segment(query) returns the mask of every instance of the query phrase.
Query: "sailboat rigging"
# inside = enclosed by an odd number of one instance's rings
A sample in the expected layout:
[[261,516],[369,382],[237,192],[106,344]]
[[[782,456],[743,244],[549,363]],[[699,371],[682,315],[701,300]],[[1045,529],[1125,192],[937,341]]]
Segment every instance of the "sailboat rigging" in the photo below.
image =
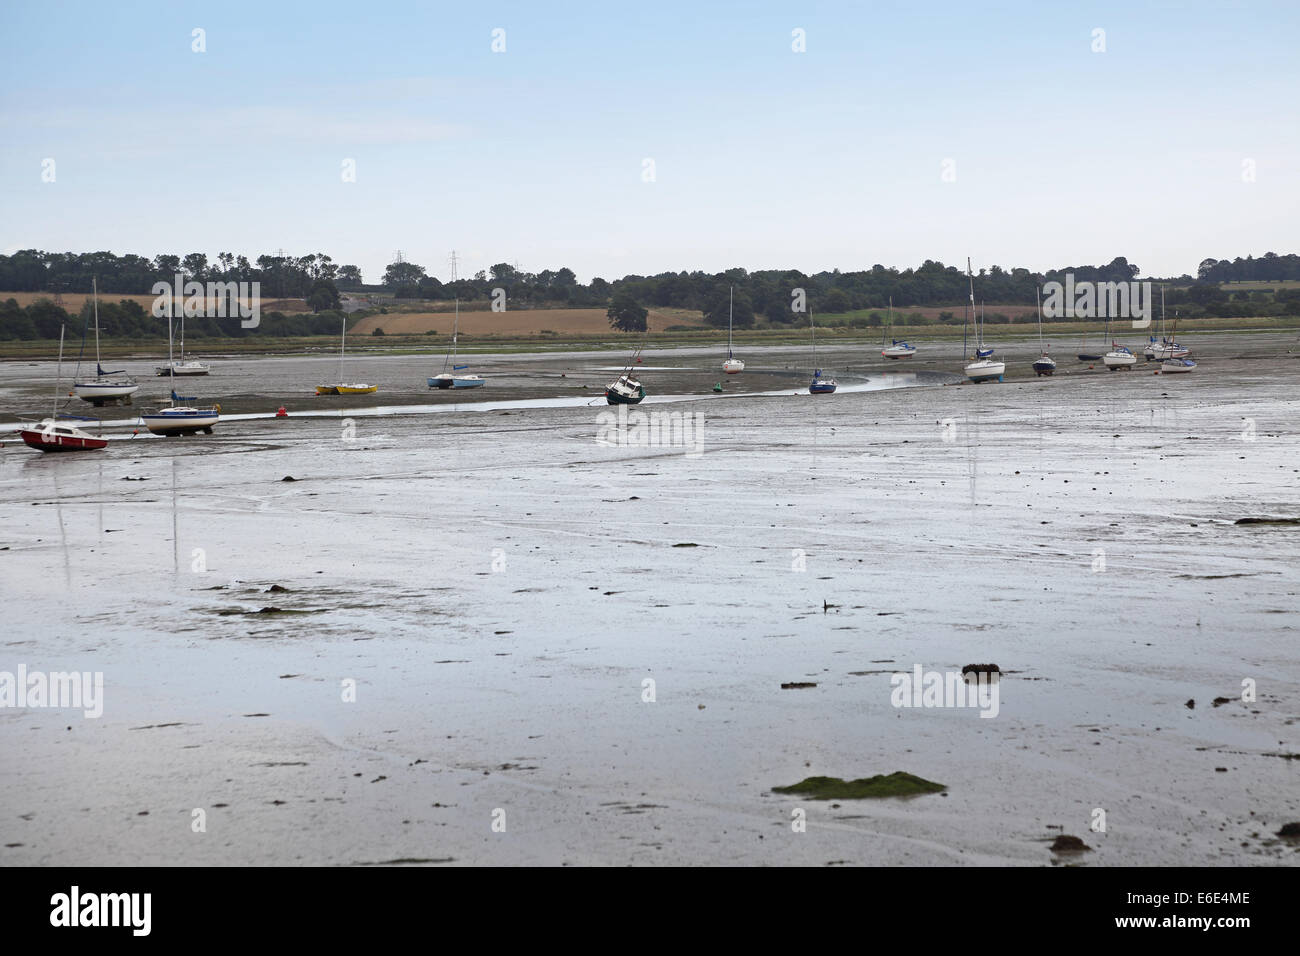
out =
[[831,394],[837,389],[837,381],[832,377],[824,376],[822,371],[817,365],[815,330],[815,320],[812,313],[809,309],[811,335],[812,353],[814,369],[813,376],[809,386],[809,394]]
[[85,450],[101,450],[107,446],[107,440],[93,436],[60,419],[58,412],[59,384],[60,380],[65,328],[61,325],[59,355],[56,373],[51,416],[28,428],[20,429],[19,436],[29,447],[45,452],[55,452]]
[[458,374],[470,366],[456,364],[458,345],[458,297],[456,300],[452,342],[448,355],[444,361],[443,372],[427,379],[428,387],[443,389],[451,388],[458,389],[481,387],[485,384],[484,378],[477,374]]
[[342,320],[342,327],[339,366],[339,381],[335,383],[319,385],[316,388],[316,395],[368,394],[376,392],[379,386],[363,383],[347,383],[343,382],[347,317],[345,315]]
[[964,371],[970,381],[975,384],[991,381],[1002,382],[1006,363],[992,358],[993,348],[984,348],[982,333],[982,324],[975,318],[975,303],[973,291],[973,274],[968,256],[968,278],[969,290],[967,312],[967,321],[964,325],[964,344],[966,325],[975,322],[976,344],[975,359],[965,366]]
[[[167,436],[193,434],[201,431],[211,435],[213,426],[219,422],[220,406],[215,404],[203,407],[187,404],[197,401],[196,396],[178,396],[173,385],[170,394],[170,404],[166,407],[147,411],[141,415],[141,421],[151,433]],[[172,352],[174,308],[174,301],[168,317],[169,343],[168,367],[175,368]]]
[[157,376],[199,376],[208,375],[210,371],[210,364],[192,360],[186,363],[184,356],[184,309],[182,309],[179,327],[179,336],[180,356],[178,360],[169,362],[166,366],[155,366]]
[[[916,354],[917,348],[904,341],[900,342],[896,339],[891,339],[891,345],[885,347],[882,333],[882,357],[893,360],[909,358]],[[888,328],[891,335],[893,322],[892,313],[892,295],[889,299]]]
[[1032,367],[1037,376],[1052,375],[1056,369],[1056,363],[1049,355],[1043,339],[1043,321],[1040,289],[1036,285],[1036,297],[1039,338],[1040,344],[1040,357],[1034,361]]
[[733,337],[732,330],[734,318],[734,285],[730,290],[728,334],[728,358],[723,364],[722,368],[725,374],[736,374],[743,371],[745,367],[745,363],[735,357],[732,348]]
[[108,402],[116,403],[124,400],[129,405],[130,397],[141,387],[131,378],[123,375],[124,370],[105,372],[102,367],[100,352],[100,333],[98,317],[97,277],[92,277],[92,288],[94,303],[94,318],[96,353],[96,376],[92,379],[78,380],[74,379],[74,393],[80,398],[93,404],[98,407]]
[[646,396],[646,391],[639,379],[633,377],[633,366],[640,362],[640,356],[648,337],[649,331],[647,318],[646,328],[640,341],[629,359],[620,376],[613,382],[607,385],[605,395],[608,404],[639,404]]

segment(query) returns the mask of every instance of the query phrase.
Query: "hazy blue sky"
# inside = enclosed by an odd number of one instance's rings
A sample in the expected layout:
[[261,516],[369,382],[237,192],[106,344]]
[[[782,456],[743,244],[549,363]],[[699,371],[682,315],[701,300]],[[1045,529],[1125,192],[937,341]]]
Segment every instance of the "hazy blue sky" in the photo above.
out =
[[[0,10],[0,249],[138,252],[326,252],[376,280],[396,249],[445,280],[449,250],[459,250],[464,273],[515,260],[529,272],[569,265],[582,279],[683,269],[908,267],[928,258],[1040,269],[1127,257],[1147,274],[1193,273],[1200,258],[1300,251],[1300,3],[1242,3],[544,3],[46,3],[6,0]],[[191,52],[195,27],[206,30],[206,53]],[[493,28],[505,29],[505,53],[491,52]],[[794,29],[806,30],[806,53],[792,51]],[[55,183],[41,182],[45,158],[55,159]],[[1092,52],[1094,28],[1105,29],[1105,53]],[[342,163],[356,162],[356,182],[342,182]],[[945,159],[955,160],[956,182],[941,180]],[[642,181],[645,159],[654,160],[655,182]],[[1255,182],[1242,181],[1245,160],[1254,162]]]

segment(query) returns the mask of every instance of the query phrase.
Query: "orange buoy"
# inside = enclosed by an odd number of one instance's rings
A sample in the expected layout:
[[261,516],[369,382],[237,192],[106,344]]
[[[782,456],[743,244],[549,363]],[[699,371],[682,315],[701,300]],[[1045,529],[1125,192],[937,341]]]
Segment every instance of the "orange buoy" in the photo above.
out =
[[279,418],[287,417],[287,412],[286,408],[282,404],[278,409],[276,413],[276,417]]

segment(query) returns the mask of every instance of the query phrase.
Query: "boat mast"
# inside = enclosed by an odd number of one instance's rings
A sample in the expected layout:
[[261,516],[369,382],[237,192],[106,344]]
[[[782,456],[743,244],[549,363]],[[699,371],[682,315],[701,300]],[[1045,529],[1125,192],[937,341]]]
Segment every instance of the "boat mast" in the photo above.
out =
[[817,367],[816,353],[815,336],[815,321],[811,309],[809,310],[810,320],[810,334],[814,363],[814,376],[816,377],[820,370]]
[[967,319],[964,325],[964,343],[963,350],[965,353],[966,345],[966,331],[970,323],[974,321],[973,275],[971,269],[971,262],[968,256],[968,285],[969,287],[967,309]]
[[1042,315],[1041,302],[1040,287],[1036,285],[1036,305],[1038,320],[1040,344],[1040,352],[1046,355],[1043,345],[1043,336]]
[[728,354],[729,359],[733,358],[732,347],[732,326],[734,318],[734,285],[730,287],[729,310]]
[[96,351],[97,375],[102,374],[102,368],[100,354],[99,329],[98,320],[97,297],[97,277],[92,277],[92,287],[94,302],[94,318],[96,337]]
[[340,383],[343,383],[344,359],[346,332],[346,313],[342,319],[341,345],[340,350],[340,361],[338,377]]
[[51,419],[57,419],[57,406],[59,394],[59,382],[61,375],[61,365],[63,350],[65,326],[61,324],[59,357],[56,369],[56,376]]

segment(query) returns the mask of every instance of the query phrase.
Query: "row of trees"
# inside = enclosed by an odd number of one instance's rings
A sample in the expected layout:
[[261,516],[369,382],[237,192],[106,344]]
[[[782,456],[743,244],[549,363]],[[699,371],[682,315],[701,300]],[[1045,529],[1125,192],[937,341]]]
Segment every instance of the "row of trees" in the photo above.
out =
[[[551,306],[608,308],[614,299],[640,307],[699,310],[713,326],[725,327],[733,287],[735,324],[743,328],[757,324],[788,325],[803,321],[807,311],[822,316],[885,309],[891,301],[897,313],[920,307],[953,308],[959,318],[969,293],[965,267],[927,260],[919,266],[902,270],[877,264],[866,270],[807,274],[794,270],[668,272],[652,276],[630,275],[610,282],[598,277],[583,285],[570,268],[532,273],[502,262],[469,278],[443,283],[420,265],[399,259],[387,266],[380,290],[401,299],[448,301],[455,296],[469,307],[485,308],[497,288],[505,291],[509,309]],[[62,254],[25,250],[0,258],[0,290],[88,293],[95,275],[102,293],[150,294],[154,281],[171,281],[177,272],[200,281],[260,281],[264,301],[283,297],[304,298],[313,312],[330,313],[341,307],[339,290],[361,289],[361,273],[353,266],[337,266],[328,255],[247,257],[222,252],[213,263],[203,255],[141,257],[108,253]],[[1204,260],[1195,279],[1188,275],[1175,279],[1165,295],[1168,306],[1184,308],[1183,314],[1266,315],[1281,305],[1294,310],[1284,291],[1258,299],[1220,289],[1219,281],[1300,278],[1300,256],[1268,254],[1260,259]],[[1141,274],[1139,267],[1120,256],[1103,265],[1077,265],[1036,273],[1024,268],[1005,269],[996,265],[978,271],[974,289],[978,301],[1033,309],[1036,289],[1046,281],[1063,281],[1068,272],[1078,281],[1131,281]],[[802,290],[804,314],[791,309],[794,290]],[[27,330],[19,321],[13,328]]]
[[1290,254],[1281,256],[1269,251],[1262,257],[1257,259],[1249,256],[1232,260],[1207,258],[1201,262],[1198,268],[1198,281],[1208,283],[1247,281],[1255,282],[1300,281],[1300,255]]
[[[245,329],[238,317],[217,318],[197,317],[184,319],[184,335],[189,340],[211,337],[237,338],[252,335],[280,337],[297,336],[338,335],[344,314],[339,311],[287,314],[275,311],[262,314],[258,329]],[[69,342],[78,341],[91,327],[91,303],[87,302],[79,313],[71,313],[46,298],[22,308],[14,298],[0,301],[0,340],[59,339],[60,327],[65,327]],[[168,333],[166,317],[156,318],[135,300],[108,301],[101,299],[99,306],[99,323],[101,334],[116,339],[165,339]]]
[[196,281],[259,281],[265,298],[307,298],[316,282],[329,281],[343,288],[360,288],[363,276],[355,265],[338,265],[324,252],[298,257],[280,254],[259,256],[253,263],[246,256],[222,252],[212,262],[204,252],[185,255],[160,255],[150,258],[130,254],[119,256],[109,252],[79,253],[56,253],[22,249],[10,256],[0,255],[0,290],[18,292],[91,293],[92,279],[97,278],[100,292],[111,294],[148,294],[156,281],[172,282],[177,272]]

